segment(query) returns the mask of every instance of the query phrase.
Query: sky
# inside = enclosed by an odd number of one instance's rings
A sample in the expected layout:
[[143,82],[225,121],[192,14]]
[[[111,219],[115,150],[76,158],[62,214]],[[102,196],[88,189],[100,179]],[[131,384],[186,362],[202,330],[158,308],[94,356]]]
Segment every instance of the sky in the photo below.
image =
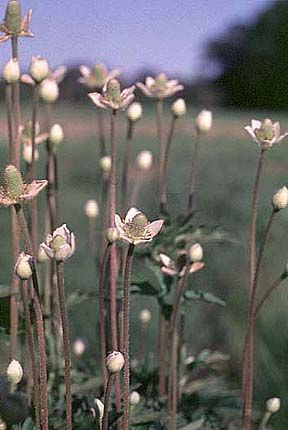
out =
[[[73,65],[81,63],[90,65],[97,62],[104,62],[111,67],[120,67],[128,76],[142,69],[152,69],[156,71],[165,71],[169,74],[184,78],[188,78],[205,72],[205,63],[202,58],[207,41],[223,32],[232,25],[239,22],[245,23],[253,21],[259,13],[267,8],[274,0],[21,0],[23,12],[32,7],[33,12],[31,28],[36,37],[32,39],[21,38],[20,54],[22,65],[26,68],[32,55],[41,55],[48,58],[53,67],[60,64]],[[9,59],[9,44],[0,44],[0,64]],[[0,16],[4,16],[6,1],[0,0]]]

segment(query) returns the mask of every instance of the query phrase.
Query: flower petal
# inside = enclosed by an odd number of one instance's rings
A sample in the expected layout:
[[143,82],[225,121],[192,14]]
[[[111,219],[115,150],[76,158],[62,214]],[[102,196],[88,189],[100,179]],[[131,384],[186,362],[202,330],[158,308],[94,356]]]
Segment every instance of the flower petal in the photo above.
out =
[[163,273],[169,276],[173,276],[177,275],[177,271],[163,266],[161,268],[162,273]]
[[96,106],[106,109],[108,107],[104,104],[105,100],[101,94],[96,92],[92,93],[89,93],[88,95]]
[[40,245],[41,248],[46,254],[49,258],[54,258],[54,251],[48,246],[43,242]]
[[189,270],[189,273],[194,273],[202,269],[205,265],[203,262],[196,262],[192,264]]
[[142,212],[138,209],[134,207],[133,207],[129,209],[125,217],[124,223],[127,224],[131,222],[135,216],[136,215],[141,213]]
[[80,72],[84,78],[89,78],[91,76],[91,72],[90,68],[86,67],[88,66],[82,65],[79,68]]
[[27,187],[26,192],[22,195],[21,196],[21,200],[31,200],[35,198],[38,194],[40,192],[47,186],[48,182],[47,180],[35,180],[31,182],[33,183],[28,184]]
[[119,233],[119,234],[121,238],[124,232],[123,228],[124,226],[124,224],[121,219],[119,215],[117,214],[115,214],[114,223],[115,221],[115,226]]
[[148,97],[154,97],[153,93],[151,92],[149,88],[146,87],[143,83],[139,82],[136,85],[144,94],[145,95]]
[[155,221],[154,221],[148,225],[147,229],[149,232],[152,238],[156,236],[160,231],[163,225],[164,221],[162,220],[157,220]]
[[145,85],[149,88],[155,85],[155,79],[150,76],[146,77],[145,81]]
[[253,119],[251,121],[251,125],[253,132],[256,130],[261,128],[261,123],[262,125],[261,121]]
[[167,255],[166,254],[160,253],[159,256],[160,261],[166,268],[170,266],[173,260]]

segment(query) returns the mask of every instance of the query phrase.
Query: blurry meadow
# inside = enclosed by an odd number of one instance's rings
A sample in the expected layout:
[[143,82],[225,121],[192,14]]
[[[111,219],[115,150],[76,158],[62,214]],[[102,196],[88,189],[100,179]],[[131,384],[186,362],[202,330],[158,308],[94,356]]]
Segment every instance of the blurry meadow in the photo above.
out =
[[[287,383],[287,298],[288,254],[286,237],[288,216],[287,142],[278,145],[282,139],[276,121],[280,121],[282,133],[288,130],[287,103],[265,103],[259,95],[263,89],[254,87],[259,103],[236,93],[234,80],[239,60],[244,75],[252,72],[242,60],[251,37],[263,34],[264,13],[255,26],[238,28],[209,44],[208,55],[228,67],[214,81],[214,90],[201,97],[201,88],[210,88],[211,82],[188,84],[181,89],[167,70],[160,70],[147,80],[120,93],[120,89],[128,87],[126,76],[107,76],[100,85],[80,85],[74,69],[60,85],[60,100],[46,100],[41,91],[47,81],[59,83],[50,69],[39,78],[46,66],[41,57],[34,58],[26,75],[14,78],[13,61],[3,75],[0,106],[0,169],[2,181],[0,194],[0,430],[46,430],[71,429],[215,430],[286,429],[288,424]],[[31,198],[21,177],[18,191],[8,182],[11,173],[21,171],[29,183],[35,179],[48,179],[48,191],[38,195],[39,231],[35,231],[33,205],[27,204],[28,230],[23,227],[22,204]],[[36,150],[37,122],[47,134],[39,148],[39,162],[32,155],[30,162],[13,158],[18,132],[24,148],[25,133],[18,128],[16,109],[20,81],[21,89],[21,125],[32,119],[29,137],[32,154]],[[27,35],[30,17],[20,28],[9,25],[9,6],[19,8],[18,0],[10,0],[1,30],[12,43],[13,55],[19,38]],[[167,203],[162,205],[161,168],[170,126],[175,125],[167,167]],[[116,175],[113,180],[113,161],[107,172],[103,169],[98,115],[101,110],[107,154],[113,156],[116,143]],[[127,200],[123,206],[123,185],[122,168],[127,152],[127,137],[133,128],[127,184]],[[260,298],[280,275],[281,284],[264,305],[258,319],[254,292]],[[21,272],[15,251],[16,241],[29,255],[28,275]],[[15,382],[6,367],[15,357],[23,365],[25,375]],[[13,286],[11,281],[14,271],[20,280],[16,306],[18,328],[13,327]],[[133,91],[143,110],[135,121],[128,111]],[[138,154],[145,150],[153,155],[153,165],[140,169]],[[52,124],[60,124],[64,133],[63,141],[52,135]],[[185,99],[187,109],[178,114],[173,103],[181,97]],[[258,189],[256,171],[265,152],[265,163]],[[97,213],[90,216],[86,210],[89,199],[97,202]],[[23,239],[11,224],[10,214],[19,216],[18,220]],[[47,279],[50,286],[52,313],[47,312]],[[283,13],[281,2],[276,2],[269,16]],[[29,346],[29,326],[31,322],[36,352]],[[24,294],[28,281],[30,286],[27,318]],[[253,232],[253,215],[258,205],[257,229]],[[65,267],[65,301],[60,297]],[[195,166],[197,141],[199,145],[198,171]],[[196,176],[195,189],[191,193],[193,170]],[[74,85],[82,88],[81,95],[72,91]],[[193,197],[193,209],[187,205],[189,195]],[[233,32],[236,43],[226,43]],[[261,121],[247,129],[253,118]],[[40,250],[49,262],[41,263]],[[146,322],[142,310],[151,311]],[[133,207],[133,217],[128,220],[126,215]],[[252,251],[253,233],[257,251]],[[113,315],[118,325],[115,335]],[[103,326],[107,336],[101,340]],[[118,306],[113,314],[113,299]],[[65,305],[69,322],[65,321]],[[113,202],[114,185],[117,197]],[[224,91],[218,98],[218,88]],[[72,386],[72,402],[69,391]]]

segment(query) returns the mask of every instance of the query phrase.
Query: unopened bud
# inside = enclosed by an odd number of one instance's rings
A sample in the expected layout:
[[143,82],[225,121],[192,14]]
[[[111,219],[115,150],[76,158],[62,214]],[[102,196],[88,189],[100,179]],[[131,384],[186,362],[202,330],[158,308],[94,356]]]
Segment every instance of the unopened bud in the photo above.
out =
[[141,311],[139,315],[139,318],[142,324],[146,324],[145,325],[149,323],[151,319],[152,316],[150,310],[146,309],[145,309],[141,310]]
[[113,374],[113,373],[117,373],[121,371],[124,365],[124,357],[122,353],[118,351],[114,351],[110,353],[109,353],[106,358],[106,366],[109,372]]
[[15,265],[15,272],[18,277],[22,280],[26,280],[30,279],[33,273],[33,257],[30,255],[23,252],[21,252],[19,256]]
[[196,118],[196,127],[199,133],[205,133],[209,131],[211,129],[212,125],[212,112],[208,110],[202,110],[198,115]]
[[49,73],[49,66],[47,60],[41,57],[42,56],[36,56],[38,57],[33,57],[32,60],[30,67],[30,74],[33,79],[37,82],[39,83],[46,79]]
[[198,262],[202,261],[203,255],[203,250],[200,244],[199,243],[195,243],[197,244],[192,245],[189,250],[189,257],[192,263],[193,262]]
[[11,60],[7,62],[3,69],[2,74],[3,78],[7,84],[11,84],[16,83],[19,81],[21,73],[19,63],[17,59],[11,59]]
[[87,201],[84,208],[85,215],[89,218],[97,218],[97,217],[99,214],[99,209],[98,204],[96,200],[91,199]]
[[280,398],[274,397],[276,398],[272,398],[266,401],[266,410],[271,414],[273,414],[279,411],[281,406],[281,402]]
[[19,383],[22,379],[23,375],[23,370],[21,364],[16,360],[12,360],[9,365],[6,372],[7,376],[9,382],[15,385]]
[[81,357],[85,351],[86,349],[86,344],[83,339],[77,337],[73,343],[73,350],[74,354],[78,357]]
[[172,104],[171,109],[171,110],[175,117],[179,118],[180,117],[185,115],[186,113],[186,104],[183,98],[179,98]]
[[139,404],[141,398],[139,393],[136,391],[132,391],[129,397],[129,402],[131,406],[137,406],[135,405]]
[[59,96],[59,90],[58,85],[54,80],[50,79],[46,79],[41,83],[40,88],[40,95],[42,99],[45,103],[55,103]]
[[288,190],[286,186],[285,186],[281,188],[273,195],[272,202],[272,204],[275,210],[278,211],[287,207],[288,203]]
[[51,127],[50,131],[49,136],[50,143],[55,146],[57,146],[63,141],[64,137],[64,133],[62,128],[61,125],[57,124],[55,124]]
[[111,169],[111,157],[109,156],[104,156],[100,158],[99,162],[100,166],[104,173],[110,173]]
[[112,244],[116,242],[120,239],[119,233],[117,229],[110,227],[112,228],[107,228],[105,232],[105,237],[109,244]]
[[102,428],[102,422],[104,414],[104,405],[100,399],[96,398],[95,398],[93,406],[91,409],[92,414],[95,420],[97,421],[99,429],[101,430]]
[[[32,162],[32,145],[30,144],[24,144],[23,147],[22,152],[22,156],[24,160],[27,164],[31,164]],[[36,161],[37,162],[39,158],[39,152],[37,148],[34,148],[34,161]]]
[[150,152],[152,151],[144,150],[140,152],[139,152],[136,158],[136,163],[140,170],[146,171],[150,169],[151,169],[153,162],[153,154]]
[[142,111],[143,113],[142,106],[139,102],[133,102],[129,107],[126,112],[127,116],[130,121],[135,122],[139,120],[142,116]]

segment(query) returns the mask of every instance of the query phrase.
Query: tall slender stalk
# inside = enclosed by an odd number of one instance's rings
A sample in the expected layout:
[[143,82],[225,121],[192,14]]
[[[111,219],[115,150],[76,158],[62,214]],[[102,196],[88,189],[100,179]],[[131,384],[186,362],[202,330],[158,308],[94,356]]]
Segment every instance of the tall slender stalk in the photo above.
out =
[[164,397],[167,393],[167,346],[169,326],[169,321],[166,314],[164,305],[160,305],[160,311],[159,334],[159,379],[158,386],[159,398]]
[[165,207],[167,203],[167,169],[171,146],[174,134],[175,125],[177,117],[174,115],[172,115],[171,120],[168,136],[166,145],[164,148],[163,162],[163,166],[162,177],[160,183],[160,213],[166,212],[165,211]]
[[131,277],[131,270],[135,245],[130,243],[129,246],[126,258],[124,275],[123,284],[123,335],[124,357],[125,360],[124,365],[124,396],[123,401],[124,405],[123,426],[123,430],[129,430],[129,395],[130,373],[129,346],[129,328],[130,306],[130,301],[129,292]]
[[194,151],[191,168],[190,185],[189,191],[188,206],[188,214],[192,214],[193,208],[195,201],[195,190],[197,175],[199,162],[200,142],[200,133],[197,129],[196,131],[196,135],[195,142]]
[[163,122],[163,102],[162,98],[157,100],[156,111],[156,116],[157,130],[159,146],[159,192],[161,191],[163,179],[164,167],[164,143]]
[[285,271],[276,279],[268,289],[266,293],[263,296],[256,307],[255,312],[255,316],[257,317],[259,313],[263,306],[266,302],[272,293],[282,284],[283,280],[287,279],[288,273]]
[[99,288],[99,327],[100,349],[100,357],[101,367],[102,371],[103,385],[106,386],[107,380],[107,372],[105,359],[106,357],[106,335],[105,324],[106,320],[105,309],[105,297],[104,290],[105,278],[106,270],[108,265],[110,252],[111,248],[111,244],[108,244],[103,255],[100,267]]
[[112,383],[114,378],[114,374],[110,373],[109,374],[108,379],[106,385],[104,399],[104,411],[102,425],[103,430],[108,430],[109,428],[108,413],[109,415],[109,401],[112,387]]
[[[111,334],[112,350],[118,350],[117,321],[117,301],[116,297],[117,281],[117,261],[116,246],[115,243],[111,245],[110,256],[110,316]],[[114,227],[114,221],[116,209],[116,130],[117,110],[112,110],[111,115],[111,167],[110,176],[109,199],[109,217],[110,227]],[[116,406],[117,412],[120,412],[121,406],[121,397],[120,380],[119,375],[116,375],[115,380],[115,388]]]
[[122,169],[121,192],[121,212],[123,216],[126,211],[127,207],[127,191],[129,172],[129,166],[131,150],[131,146],[133,134],[134,125],[133,121],[132,121],[128,119],[128,123],[126,139],[124,149]]
[[27,340],[29,354],[32,371],[33,383],[33,400],[34,404],[35,414],[36,429],[41,430],[40,419],[40,407],[39,396],[40,392],[39,385],[39,377],[38,373],[36,356],[34,346],[33,333],[31,321],[31,317],[29,305],[29,294],[27,286],[27,281],[22,281],[22,288],[23,302],[25,323]]
[[278,212],[273,209],[267,223],[261,244],[259,251],[256,268],[252,283],[249,306],[248,317],[248,325],[245,346],[243,368],[243,394],[244,398],[243,413],[243,429],[248,430],[250,429],[250,424],[252,411],[253,389],[253,375],[254,365],[253,361],[254,351],[254,330],[256,315],[255,316],[256,296],[257,288],[261,265],[264,252],[275,215]]
[[65,376],[66,398],[66,430],[72,430],[72,408],[71,385],[71,359],[70,346],[69,329],[65,298],[64,283],[64,262],[57,262],[56,265],[57,280],[57,284],[59,299],[60,308],[61,320],[63,335],[64,356],[65,366]]
[[171,332],[172,342],[171,351],[170,370],[168,388],[168,402],[169,430],[176,430],[176,420],[178,401],[177,390],[178,380],[177,376],[178,356],[178,344],[179,338],[177,326],[178,326],[178,318],[180,307],[181,299],[183,295],[185,287],[185,284],[190,264],[192,264],[188,261],[185,268],[183,275],[179,278],[175,292],[173,303],[173,308],[171,320]]
[[98,130],[98,134],[100,146],[100,157],[105,156],[107,152],[106,147],[105,131],[104,126],[104,121],[103,114],[102,110],[98,108],[97,111]]

